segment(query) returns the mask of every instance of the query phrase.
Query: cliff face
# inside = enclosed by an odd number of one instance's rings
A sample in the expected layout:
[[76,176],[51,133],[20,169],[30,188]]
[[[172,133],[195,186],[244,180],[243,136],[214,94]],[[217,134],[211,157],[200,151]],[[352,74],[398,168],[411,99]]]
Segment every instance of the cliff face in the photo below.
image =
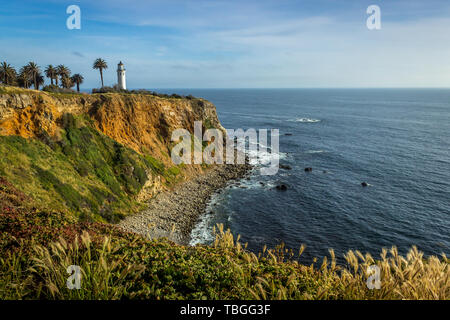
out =
[[107,94],[85,95],[65,95],[51,94],[30,90],[11,89],[0,95],[0,135],[17,135],[26,138],[37,138],[44,132],[57,140],[63,124],[63,114],[70,113],[75,115],[86,114],[92,120],[97,130],[118,142],[140,153],[150,153],[168,165],[169,145],[172,131],[179,128],[183,128],[193,132],[194,121],[201,121],[214,127],[223,129],[217,117],[215,106],[211,103],[202,99],[191,99],[161,98],[150,95]]
[[9,87],[0,87],[0,174],[38,202],[52,208],[90,217],[95,220],[116,222],[125,215],[139,209],[139,203],[149,199],[157,193],[184,179],[188,179],[204,169],[199,165],[174,165],[170,159],[171,135],[175,129],[183,128],[193,132],[194,122],[201,121],[208,127],[222,128],[218,119],[214,105],[204,99],[162,98],[150,95],[112,94],[78,95],[72,94],[55,94]]

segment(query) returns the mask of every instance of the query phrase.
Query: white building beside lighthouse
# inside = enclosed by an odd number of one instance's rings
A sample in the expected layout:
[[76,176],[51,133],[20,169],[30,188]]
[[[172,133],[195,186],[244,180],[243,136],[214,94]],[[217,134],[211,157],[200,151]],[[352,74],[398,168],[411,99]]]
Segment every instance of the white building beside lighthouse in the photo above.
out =
[[118,85],[119,89],[127,90],[126,89],[126,71],[124,67],[124,65],[120,60],[120,64],[119,62],[117,72],[118,76]]

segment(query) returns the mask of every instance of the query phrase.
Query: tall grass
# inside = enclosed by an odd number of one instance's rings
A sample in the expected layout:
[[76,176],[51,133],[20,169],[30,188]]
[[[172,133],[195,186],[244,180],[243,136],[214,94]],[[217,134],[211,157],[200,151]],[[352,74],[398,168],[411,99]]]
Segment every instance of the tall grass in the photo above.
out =
[[[435,299],[441,300],[450,298],[450,271],[447,257],[443,254],[441,259],[435,256],[424,258],[423,253],[418,251],[417,247],[413,246],[405,257],[399,255],[397,248],[393,247],[389,250],[383,249],[378,260],[374,259],[369,253],[363,254],[359,251],[349,251],[345,256],[347,266],[338,266],[334,252],[330,250],[330,261],[325,257],[320,268],[315,271],[312,264],[305,273],[316,273],[317,279],[321,282],[314,296],[298,288],[300,273],[292,273],[285,285],[276,285],[271,276],[265,277],[259,277],[255,287],[249,289],[255,299],[302,299],[306,298],[353,299]],[[219,226],[214,246],[218,248],[227,248],[241,252],[242,246],[233,236],[229,230],[225,232],[222,226]],[[284,262],[283,252],[279,250],[267,250],[263,260],[268,261],[275,265],[283,263],[297,265],[298,261]],[[368,282],[371,275],[368,271],[371,266],[378,266],[380,273],[380,288],[369,289]],[[257,264],[262,259],[252,253],[244,252],[244,259],[250,264]],[[251,273],[240,272],[245,277],[250,277]],[[301,247],[299,253],[300,257],[305,247]],[[237,272],[241,271],[240,266],[236,266]]]
[[[79,238],[69,242],[61,238],[47,247],[35,243],[27,266],[20,252],[0,260],[0,298],[63,299],[274,299],[450,299],[450,293],[448,260],[445,256],[425,258],[414,246],[405,257],[400,255],[395,247],[381,252],[380,259],[375,259],[368,254],[350,251],[345,255],[346,265],[338,265],[332,249],[329,258],[324,258],[320,265],[301,265],[301,254],[305,247],[300,248],[300,259],[292,260],[292,254],[282,246],[272,249],[265,249],[258,255],[248,251],[228,230],[224,231],[223,226],[219,226],[216,231],[216,239],[212,246],[182,247],[165,240],[149,241],[132,234],[120,240],[105,236],[102,241],[93,241],[88,233],[84,232]],[[67,266],[76,265],[81,268],[81,289],[68,290],[67,283],[68,277]],[[367,285],[369,267],[374,265],[380,268],[381,289],[369,289]]]
[[[89,234],[85,232],[81,236],[80,242],[77,237],[73,242],[69,243],[62,239],[57,242],[50,244],[49,248],[37,245],[34,249],[33,266],[28,270],[33,273],[39,284],[37,289],[38,297],[44,296],[54,299],[117,299],[124,296],[145,268],[145,266],[125,263],[130,252],[117,254],[121,247],[111,245],[110,237],[105,237],[101,247],[96,247],[92,241]],[[79,266],[81,271],[81,280],[82,286],[78,289],[69,289],[67,285],[68,277],[67,268],[72,265]]]

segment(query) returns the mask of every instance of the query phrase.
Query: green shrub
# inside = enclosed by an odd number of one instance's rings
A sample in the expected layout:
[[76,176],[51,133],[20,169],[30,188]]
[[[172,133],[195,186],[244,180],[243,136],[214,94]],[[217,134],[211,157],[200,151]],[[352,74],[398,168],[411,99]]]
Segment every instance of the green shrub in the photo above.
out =
[[77,94],[77,92],[71,89],[66,88],[62,88],[55,85],[46,85],[48,86],[44,86],[42,90],[47,92],[54,93],[70,93]]
[[[68,211],[80,217],[100,221],[116,222],[127,214],[134,212],[142,207],[133,199],[148,179],[146,172],[155,169],[144,157],[98,132],[85,117],[68,114],[64,114],[61,121],[64,129],[61,133],[61,139],[57,142],[47,135],[42,135],[43,142],[35,139],[26,139],[16,136],[0,136],[0,151],[3,156],[0,159],[0,172],[16,185],[21,187],[29,195],[33,195],[39,204],[47,204],[55,209]],[[107,199],[116,199],[111,202]]]
[[149,155],[145,155],[145,160],[150,168],[151,168],[153,172],[159,175],[163,175],[165,170],[165,167],[163,163],[153,157]]

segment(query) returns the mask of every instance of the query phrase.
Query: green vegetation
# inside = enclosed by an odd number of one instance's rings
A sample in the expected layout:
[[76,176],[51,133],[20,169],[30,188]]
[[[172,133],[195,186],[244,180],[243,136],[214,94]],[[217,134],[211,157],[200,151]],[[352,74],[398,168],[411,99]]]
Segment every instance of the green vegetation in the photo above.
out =
[[170,186],[176,184],[182,177],[181,169],[185,164],[181,164],[177,166],[173,166],[167,169],[164,164],[160,161],[156,159],[149,155],[146,155],[144,158],[147,164],[152,170],[155,173],[163,177],[165,181],[166,186]]
[[119,89],[117,85],[113,87],[105,86],[104,86],[100,88],[96,88],[92,89],[92,93],[94,94],[99,93],[99,94],[110,93],[129,93],[129,90]]
[[[35,90],[39,90],[42,85],[44,91],[52,93],[74,93],[75,91],[70,88],[77,87],[76,92],[80,92],[80,86],[84,81],[84,77],[78,73],[71,76],[71,71],[66,65],[59,65],[55,67],[51,64],[46,67],[42,74],[40,67],[36,63],[32,62],[21,68],[18,73],[11,65],[5,61],[0,64],[0,85],[17,86],[28,89],[33,86]],[[108,63],[100,57],[94,61],[92,68],[99,70],[101,81],[101,88],[93,89],[91,93],[119,93],[132,94],[151,95],[163,98],[197,100],[199,105],[202,104],[201,100],[191,95],[186,96],[175,94],[170,95],[151,91],[143,89],[133,90],[127,90],[119,89],[116,84],[114,87],[104,86],[103,74],[104,70],[108,68]],[[50,80],[50,84],[45,86],[43,73]]]
[[[219,227],[215,243],[211,246],[183,247],[164,240],[150,241],[136,235],[122,232],[112,226],[99,223],[77,223],[64,214],[31,208],[30,200],[5,180],[0,178],[0,299],[450,299],[448,258],[426,258],[414,247],[405,258],[398,254],[395,248],[382,252],[380,260],[375,260],[369,255],[351,251],[346,255],[347,265],[338,267],[331,250],[329,262],[325,257],[322,264],[305,266],[299,261],[292,259],[292,253],[281,245],[272,250],[266,250],[258,255],[248,252],[242,244],[228,232]],[[374,263],[381,268],[381,290],[368,290],[366,268]],[[81,290],[69,290],[66,285],[68,277],[67,268],[71,264],[82,268]]]
[[82,84],[84,80],[84,77],[80,74],[75,74],[71,77],[71,80],[75,85],[76,83],[77,89],[78,94],[80,91],[80,84]]
[[100,88],[94,88],[92,91],[93,94],[115,93],[128,94],[150,95],[162,98],[171,99],[169,98],[176,99],[181,99],[196,100],[198,105],[202,107],[203,103],[202,100],[191,95],[185,96],[177,94],[171,94],[171,95],[148,90],[144,89],[135,89],[131,90],[119,89],[116,84],[113,88],[108,86]]
[[[6,62],[0,63],[0,84],[11,86],[17,86],[28,89],[33,85],[35,90],[39,90],[40,87],[44,85],[45,80],[40,68],[35,62],[31,62],[19,69],[19,73]],[[76,84],[79,93],[79,84],[83,83],[83,78],[81,75],[77,74],[72,77],[70,69],[63,65],[55,67],[52,65],[48,65],[44,71],[45,76],[50,79],[50,85],[44,86],[44,91],[53,92],[70,92],[72,87]],[[58,86],[58,80],[60,80],[61,87]]]
[[0,94],[18,94],[23,93],[23,89],[17,88],[19,87],[9,86],[5,86],[1,84],[0,85]]
[[108,68],[106,61],[100,58],[99,58],[95,60],[93,65],[93,69],[95,69],[99,70],[101,78],[102,87],[104,87],[103,74],[103,70]]
[[46,92],[53,93],[74,94],[75,93],[77,93],[74,90],[70,89],[62,88],[58,86],[54,85],[46,85],[48,86],[44,86],[42,90]]
[[0,65],[0,82],[1,82],[6,85],[14,85],[16,81],[17,75],[16,71],[11,65],[6,62],[2,62]]
[[83,218],[99,221],[116,222],[126,214],[137,211],[141,206],[132,199],[137,195],[147,180],[147,172],[166,175],[166,168],[161,169],[156,160],[152,162],[130,149],[103,135],[93,128],[89,121],[82,116],[76,117],[70,114],[65,114],[62,121],[64,129],[59,140],[54,140],[43,131],[39,140],[35,139],[27,139],[17,136],[0,136],[0,153],[4,156],[0,157],[0,175],[4,176],[28,195],[33,196],[40,205],[45,204],[56,210],[74,213]]
[[58,77],[57,69],[52,65],[48,65],[46,69],[45,68],[45,73],[46,77],[48,77],[51,81],[51,86],[53,86],[54,85],[53,80],[56,80],[56,85],[57,83]]
[[[65,89],[69,89],[74,86],[74,84],[70,76],[71,72],[71,70],[67,67],[64,65],[58,65],[56,69],[57,75],[61,76],[60,77],[61,83],[61,87]],[[58,84],[58,80],[56,78],[56,84]]]

